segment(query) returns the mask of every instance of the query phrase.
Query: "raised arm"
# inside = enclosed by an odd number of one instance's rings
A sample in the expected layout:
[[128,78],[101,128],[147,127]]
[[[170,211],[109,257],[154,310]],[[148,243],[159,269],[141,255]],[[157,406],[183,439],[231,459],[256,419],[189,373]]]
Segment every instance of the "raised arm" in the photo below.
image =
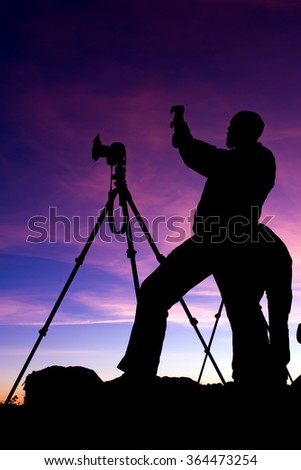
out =
[[185,164],[190,168],[202,175],[208,177],[211,169],[215,162],[218,150],[215,146],[194,138],[193,137],[187,124],[184,120],[184,106],[173,106],[170,113],[174,113],[174,118],[170,126],[170,127],[174,129],[174,133],[172,137],[172,143],[173,147],[178,149],[181,156]]

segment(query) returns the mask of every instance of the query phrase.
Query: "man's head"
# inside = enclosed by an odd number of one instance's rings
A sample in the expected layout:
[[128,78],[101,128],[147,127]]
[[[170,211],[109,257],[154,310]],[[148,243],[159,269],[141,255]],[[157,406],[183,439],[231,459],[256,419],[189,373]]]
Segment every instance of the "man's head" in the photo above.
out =
[[226,143],[228,148],[232,148],[237,147],[250,145],[255,143],[261,135],[263,131],[264,127],[264,123],[261,117],[257,113],[250,111],[241,111],[234,115],[230,122],[228,129]]

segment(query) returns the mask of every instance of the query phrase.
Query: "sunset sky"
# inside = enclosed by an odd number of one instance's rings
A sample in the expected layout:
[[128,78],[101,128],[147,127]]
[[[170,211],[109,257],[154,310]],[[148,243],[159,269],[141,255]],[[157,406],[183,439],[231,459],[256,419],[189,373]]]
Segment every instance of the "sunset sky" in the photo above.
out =
[[[258,111],[266,123],[261,142],[273,151],[277,162],[277,183],[265,204],[262,216],[286,243],[294,260],[293,288],[294,298],[290,319],[291,353],[290,372],[294,379],[301,374],[301,346],[295,340],[296,327],[301,321],[301,257],[300,240],[301,218],[300,198],[301,142],[301,2],[285,0],[67,0],[5,2],[1,9],[1,208],[0,401],[5,399],[66,281],[98,215],[107,200],[110,183],[110,168],[103,158],[94,163],[91,157],[92,140],[99,132],[102,143],[123,142],[127,152],[127,183],[137,208],[147,222],[160,251],[165,255],[191,234],[191,218],[206,179],[187,168],[171,145],[170,106],[184,103],[186,119],[194,136],[224,148],[226,131],[231,116],[243,109]],[[112,235],[105,223],[78,273],[26,373],[52,365],[80,365],[93,369],[105,381],[121,374],[116,367],[124,352],[133,320],[136,302],[130,263],[126,255],[127,246],[124,237]],[[159,375],[198,377],[204,355],[202,346],[180,305],[171,308]],[[184,297],[203,335],[208,340],[221,299],[213,279],[209,278]],[[212,352],[226,380],[231,380],[231,332],[223,310]],[[159,263],[135,224],[136,261],[141,282]],[[203,378],[204,382],[219,382],[218,376],[208,362]],[[20,386],[17,394],[22,401],[24,392]]]

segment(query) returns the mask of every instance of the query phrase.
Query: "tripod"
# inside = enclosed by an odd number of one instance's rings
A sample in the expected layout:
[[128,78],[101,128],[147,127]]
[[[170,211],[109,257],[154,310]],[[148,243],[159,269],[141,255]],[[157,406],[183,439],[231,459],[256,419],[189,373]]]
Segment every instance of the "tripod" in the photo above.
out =
[[[124,161],[122,160],[115,165],[115,174],[112,170],[114,165],[111,165],[111,182],[107,203],[100,214],[93,229],[90,234],[81,253],[75,260],[75,264],[44,325],[39,331],[39,335],[5,402],[5,404],[9,404],[21,380],[31,361],[43,338],[47,333],[50,325],[80,267],[83,265],[87,254],[106,216],[108,215],[110,230],[116,234],[126,234],[128,248],[127,251],[127,256],[130,260],[136,297],[137,299],[140,286],[135,258],[136,252],[133,241],[128,206],[130,207],[159,263],[163,263],[165,258],[159,251],[143,219],[134,203],[131,195],[128,189],[125,176],[126,170]],[[193,316],[182,297],[179,301],[204,348],[206,355],[211,361],[222,383],[225,384],[225,380],[218,367],[204,339],[197,326],[198,321]],[[114,202],[118,194],[119,198],[119,204],[122,209],[124,221],[120,230],[116,229],[113,216]],[[110,155],[110,162],[116,164],[114,158]],[[114,187],[113,189],[112,181],[114,181]]]

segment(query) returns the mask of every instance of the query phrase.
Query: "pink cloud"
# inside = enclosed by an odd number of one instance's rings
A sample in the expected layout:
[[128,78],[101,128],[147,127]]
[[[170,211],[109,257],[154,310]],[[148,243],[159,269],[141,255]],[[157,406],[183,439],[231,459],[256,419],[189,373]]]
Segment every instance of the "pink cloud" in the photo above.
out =
[[47,306],[39,300],[38,302],[33,295],[29,295],[24,293],[20,294],[20,292],[14,292],[14,295],[6,294],[2,294],[2,300],[0,308],[0,320],[2,324],[11,325],[42,325],[44,317],[46,321],[46,314],[48,313]]

